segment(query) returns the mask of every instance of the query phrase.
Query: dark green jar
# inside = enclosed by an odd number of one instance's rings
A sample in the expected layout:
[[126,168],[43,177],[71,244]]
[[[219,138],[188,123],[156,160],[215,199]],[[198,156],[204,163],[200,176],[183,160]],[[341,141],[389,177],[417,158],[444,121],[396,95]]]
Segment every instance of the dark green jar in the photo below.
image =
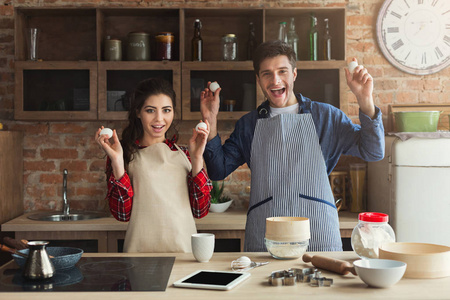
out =
[[106,41],[105,39],[104,54],[104,60],[107,61],[121,61],[122,59],[122,47],[121,40],[115,39],[107,39]]
[[149,38],[149,34],[142,32],[132,32],[128,34],[127,51],[126,56],[128,61],[146,61],[150,60],[150,51]]

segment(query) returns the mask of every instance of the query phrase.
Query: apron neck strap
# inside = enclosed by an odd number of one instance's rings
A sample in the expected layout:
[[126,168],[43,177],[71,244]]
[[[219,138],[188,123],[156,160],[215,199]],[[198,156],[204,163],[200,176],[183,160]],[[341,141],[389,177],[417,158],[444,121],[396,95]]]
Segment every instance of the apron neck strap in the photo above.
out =
[[[269,118],[270,116],[270,105],[268,100],[265,100],[257,109],[258,115],[258,119],[263,118]],[[310,107],[305,104],[305,101],[302,100],[302,95],[297,93],[296,97],[298,101],[299,105],[299,114],[308,113],[310,113]]]

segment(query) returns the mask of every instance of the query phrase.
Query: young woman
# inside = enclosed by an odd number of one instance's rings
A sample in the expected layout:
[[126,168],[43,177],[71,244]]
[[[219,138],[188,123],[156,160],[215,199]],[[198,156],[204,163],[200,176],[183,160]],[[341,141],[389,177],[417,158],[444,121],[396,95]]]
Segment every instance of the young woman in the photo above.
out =
[[208,214],[210,203],[210,193],[212,186],[203,167],[203,154],[209,132],[209,123],[206,129],[193,130],[187,149],[176,144],[176,139],[167,140],[166,135],[174,120],[175,93],[169,83],[162,79],[152,78],[140,82],[131,96],[128,120],[130,124],[123,130],[121,142],[114,129],[111,143],[105,134],[100,135],[101,128],[95,133],[95,139],[107,155],[108,199],[111,213],[120,221],[129,221],[124,244],[124,252],[191,252],[190,235],[197,232],[193,217],[201,218]]

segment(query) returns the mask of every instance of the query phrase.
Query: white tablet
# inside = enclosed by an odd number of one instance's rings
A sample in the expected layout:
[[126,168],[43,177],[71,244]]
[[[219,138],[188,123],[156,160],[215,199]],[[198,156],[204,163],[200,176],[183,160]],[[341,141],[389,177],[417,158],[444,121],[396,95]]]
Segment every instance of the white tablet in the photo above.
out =
[[233,288],[240,283],[249,277],[250,277],[250,273],[243,273],[227,271],[199,270],[173,283],[175,287],[195,288],[204,289],[229,290]]

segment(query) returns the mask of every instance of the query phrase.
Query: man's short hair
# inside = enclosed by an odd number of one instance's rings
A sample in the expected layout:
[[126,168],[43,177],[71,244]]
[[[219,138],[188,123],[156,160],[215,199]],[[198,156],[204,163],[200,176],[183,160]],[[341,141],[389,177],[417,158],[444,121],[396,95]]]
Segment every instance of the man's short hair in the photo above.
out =
[[280,55],[284,55],[288,58],[293,70],[296,68],[296,55],[294,50],[288,44],[283,42],[279,40],[274,40],[272,41],[268,41],[261,44],[257,47],[254,54],[253,63],[254,70],[257,76],[259,76],[260,65],[266,58],[270,58],[275,57]]

